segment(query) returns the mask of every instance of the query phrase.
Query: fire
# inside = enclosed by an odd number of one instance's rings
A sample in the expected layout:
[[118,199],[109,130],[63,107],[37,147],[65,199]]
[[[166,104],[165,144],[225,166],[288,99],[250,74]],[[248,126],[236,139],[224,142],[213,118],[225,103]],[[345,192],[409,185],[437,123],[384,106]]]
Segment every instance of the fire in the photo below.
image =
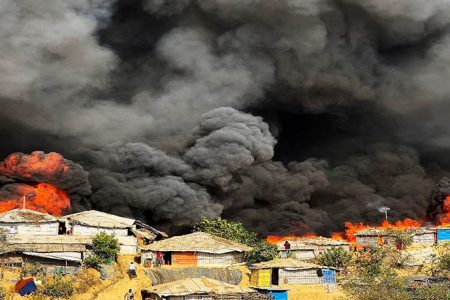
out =
[[62,214],[70,209],[70,199],[65,192],[50,184],[44,183],[40,183],[34,186],[23,184],[16,185],[15,197],[11,199],[7,199],[0,201],[0,212],[5,212],[14,209],[23,207],[23,196],[30,195],[25,201],[25,208],[28,209],[47,213],[58,216]]
[[312,232],[308,232],[302,235],[289,235],[283,236],[271,235],[267,236],[266,241],[271,244],[275,244],[283,241],[290,240],[295,240],[301,238],[314,238],[318,237],[316,233]]
[[60,175],[68,171],[69,167],[66,163],[64,158],[58,153],[53,152],[46,154],[40,151],[35,151],[29,155],[25,155],[21,153],[14,153],[9,155],[0,165],[0,175],[25,180],[29,179],[35,181],[46,181],[51,180]]
[[443,203],[443,214],[439,217],[438,222],[439,220],[439,225],[444,225],[449,226],[450,224],[450,195],[448,196],[447,196]]

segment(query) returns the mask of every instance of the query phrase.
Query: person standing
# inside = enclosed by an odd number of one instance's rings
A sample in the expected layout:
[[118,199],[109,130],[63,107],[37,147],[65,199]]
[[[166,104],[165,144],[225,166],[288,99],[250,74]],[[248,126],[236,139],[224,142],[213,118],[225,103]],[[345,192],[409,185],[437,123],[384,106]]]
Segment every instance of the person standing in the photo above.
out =
[[130,278],[134,278],[137,277],[136,266],[134,263],[135,262],[130,262],[129,266],[128,267],[128,274]]
[[133,300],[135,299],[134,294],[132,289],[128,289],[130,290],[124,295],[124,300]]
[[286,240],[284,244],[285,252],[285,258],[288,258],[289,257],[289,253],[291,248],[291,244]]

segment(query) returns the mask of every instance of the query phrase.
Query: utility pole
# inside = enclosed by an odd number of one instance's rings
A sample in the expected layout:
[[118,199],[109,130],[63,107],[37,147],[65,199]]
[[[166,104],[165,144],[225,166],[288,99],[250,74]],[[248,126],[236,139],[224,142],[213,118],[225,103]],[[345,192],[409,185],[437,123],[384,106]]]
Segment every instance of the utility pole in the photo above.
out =
[[35,196],[35,195],[34,193],[30,193],[28,194],[23,196],[23,209],[27,208],[26,207],[26,199],[30,198],[31,197]]

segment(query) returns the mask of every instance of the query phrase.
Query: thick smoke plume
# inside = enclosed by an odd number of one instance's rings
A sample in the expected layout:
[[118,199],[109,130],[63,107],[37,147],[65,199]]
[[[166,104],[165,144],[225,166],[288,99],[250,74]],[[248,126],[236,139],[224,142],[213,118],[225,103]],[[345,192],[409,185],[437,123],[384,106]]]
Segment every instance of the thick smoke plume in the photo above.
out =
[[[175,232],[193,224],[202,216],[221,216],[239,220],[262,234],[313,231],[321,233],[342,229],[343,220],[377,222],[383,217],[376,208],[390,206],[392,218],[433,218],[440,204],[434,185],[444,176],[450,176],[450,100],[450,21],[450,2],[438,0],[359,1],[351,0],[137,0],[51,0],[44,3],[30,0],[5,0],[0,3],[0,129],[2,158],[13,152],[55,151],[83,166],[85,173],[71,169],[71,177],[35,178],[60,187],[77,203],[76,209],[94,208],[127,216],[133,216]],[[3,185],[25,179],[9,173],[0,179]]]

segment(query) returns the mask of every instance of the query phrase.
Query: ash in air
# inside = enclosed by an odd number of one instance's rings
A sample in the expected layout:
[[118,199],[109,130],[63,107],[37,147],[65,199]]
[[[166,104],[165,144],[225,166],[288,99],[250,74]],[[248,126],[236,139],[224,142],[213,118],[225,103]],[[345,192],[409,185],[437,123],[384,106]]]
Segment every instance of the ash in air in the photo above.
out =
[[307,0],[139,0],[135,1],[119,0],[5,0],[0,3],[0,156],[5,159],[11,152],[56,151],[64,156],[73,176],[49,179],[42,175],[24,178],[0,169],[0,197],[7,200],[15,190],[10,187],[27,181],[51,183],[72,198],[72,208],[77,210],[91,208],[141,219],[173,232],[194,224],[203,216],[221,216],[239,221],[262,234],[312,231],[324,233],[341,229],[344,221],[377,222],[384,218],[377,208],[390,207],[389,218],[432,218],[439,212],[448,189],[450,162],[450,1],[434,0]]

